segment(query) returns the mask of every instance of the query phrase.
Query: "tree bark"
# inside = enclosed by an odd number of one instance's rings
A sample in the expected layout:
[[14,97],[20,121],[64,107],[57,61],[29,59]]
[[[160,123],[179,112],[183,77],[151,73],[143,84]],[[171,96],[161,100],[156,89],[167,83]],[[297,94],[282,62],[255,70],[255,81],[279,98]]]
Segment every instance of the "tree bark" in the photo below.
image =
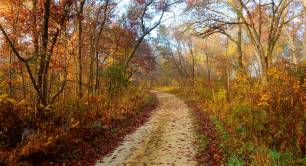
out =
[[208,86],[212,85],[211,84],[211,61],[212,57],[210,57],[209,52],[205,50],[207,48],[204,48],[204,52],[206,61],[206,77]]
[[95,46],[93,41],[94,39],[94,32],[96,31],[92,30],[95,31],[91,34],[92,36],[90,40],[90,56],[89,54],[90,58],[89,72],[88,87],[88,95],[92,93],[93,93],[93,88],[94,72],[94,64],[95,54],[94,56],[95,50]]
[[192,46],[192,41],[190,45],[189,44],[189,49],[191,56],[192,63],[191,61],[192,64],[191,65],[191,73],[192,85],[194,85],[195,81],[195,59]]
[[[243,59],[242,44],[242,26],[240,23],[238,26],[238,39],[236,44],[237,44],[238,60],[239,69],[243,72],[244,72]],[[238,14],[238,22],[240,22],[240,17]]]
[[83,13],[85,2],[85,0],[81,0],[80,3],[78,14],[78,90],[77,95],[78,93],[78,98],[81,99],[83,95],[82,90],[82,75],[83,71],[82,60],[82,56],[83,40],[82,36],[83,30],[83,22],[82,24],[83,17]]
[[99,58],[99,54],[100,53],[96,52],[96,66],[95,81],[95,86],[94,91],[97,92],[99,88],[99,62],[100,64]]
[[20,71],[20,72],[22,79],[22,84],[23,98],[26,99],[26,82],[23,71],[23,66],[21,66]]
[[41,97],[39,101],[39,103],[45,105],[47,104],[47,100],[46,87],[47,81],[45,73],[47,63],[48,45],[49,36],[48,34],[49,26],[50,10],[51,4],[51,0],[46,0],[44,3],[44,12],[42,30],[42,52],[40,56],[40,65],[38,71],[38,80],[37,84],[39,92]]

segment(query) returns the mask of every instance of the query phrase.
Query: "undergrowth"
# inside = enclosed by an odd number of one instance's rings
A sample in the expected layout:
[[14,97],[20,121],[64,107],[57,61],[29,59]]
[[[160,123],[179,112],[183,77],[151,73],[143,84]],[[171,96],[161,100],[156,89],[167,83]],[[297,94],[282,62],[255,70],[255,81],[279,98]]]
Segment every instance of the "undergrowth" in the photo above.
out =
[[57,164],[74,165],[78,164],[93,165],[97,159],[104,155],[115,147],[125,135],[133,131],[135,128],[144,123],[149,116],[149,111],[155,107],[157,101],[155,95],[131,86],[119,95],[111,100],[107,95],[91,96],[83,101],[66,101],[65,105],[59,104],[46,107],[44,110],[37,111],[24,101],[16,101],[5,95],[0,95],[0,121],[1,125],[0,130],[0,165],[52,165]]
[[306,120],[305,105],[306,107],[305,96],[306,88],[305,75],[278,67],[278,69],[272,68],[269,72],[269,81],[265,84],[257,80],[241,74],[233,80],[229,89],[221,84],[205,84],[205,80],[198,79],[194,85],[191,84],[177,87],[163,87],[158,89],[169,91],[197,103],[207,115],[217,131],[222,142],[220,145],[224,151],[226,160],[226,165],[290,165],[306,165],[306,147],[305,142]]

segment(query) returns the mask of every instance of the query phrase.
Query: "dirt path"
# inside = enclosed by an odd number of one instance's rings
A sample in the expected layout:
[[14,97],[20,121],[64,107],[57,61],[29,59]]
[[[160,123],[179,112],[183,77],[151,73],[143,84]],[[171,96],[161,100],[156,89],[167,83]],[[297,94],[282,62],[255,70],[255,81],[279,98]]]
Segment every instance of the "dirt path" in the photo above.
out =
[[167,93],[155,92],[159,101],[159,105],[153,113],[149,121],[143,126],[137,129],[133,134],[126,136],[121,146],[120,146],[112,153],[108,155],[96,164],[96,166],[119,166],[123,165],[128,166],[144,166],[159,165],[182,166],[190,166],[198,164],[194,160],[194,156],[197,154],[193,144],[195,138],[194,135],[194,123],[191,117],[189,108],[179,99],[173,95]]

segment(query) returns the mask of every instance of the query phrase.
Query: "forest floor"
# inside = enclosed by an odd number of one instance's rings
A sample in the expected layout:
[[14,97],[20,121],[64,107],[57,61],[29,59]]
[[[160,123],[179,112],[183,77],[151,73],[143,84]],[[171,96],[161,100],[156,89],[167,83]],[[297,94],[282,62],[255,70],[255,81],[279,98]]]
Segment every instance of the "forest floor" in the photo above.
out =
[[196,138],[196,125],[193,117],[192,116],[192,112],[184,102],[171,94],[162,92],[155,92],[159,103],[158,107],[153,112],[148,122],[131,134],[125,137],[121,145],[118,147],[111,153],[106,156],[95,165],[98,166],[115,166],[119,165],[134,166],[141,165],[139,166],[152,165],[168,165],[172,166],[177,165],[181,166],[188,165],[188,166],[197,165],[197,163],[195,159],[197,154],[197,148],[195,144]]

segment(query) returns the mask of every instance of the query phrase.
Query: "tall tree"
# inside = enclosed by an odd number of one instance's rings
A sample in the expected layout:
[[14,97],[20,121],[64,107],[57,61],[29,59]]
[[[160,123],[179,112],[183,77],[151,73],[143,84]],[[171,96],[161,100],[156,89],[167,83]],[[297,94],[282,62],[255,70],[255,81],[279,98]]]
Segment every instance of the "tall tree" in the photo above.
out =
[[78,63],[78,89],[77,94],[78,92],[78,96],[79,100],[83,96],[82,89],[83,80],[82,77],[83,72],[82,57],[83,39],[82,35],[83,33],[83,16],[84,6],[86,1],[84,0],[79,0],[76,5],[77,6],[78,6],[77,16],[78,32],[78,53],[77,51],[78,57],[77,55]]
[[[49,82],[48,80],[50,64],[54,49],[67,20],[72,2],[71,0],[62,1],[58,4],[57,4],[50,0],[45,0],[41,7],[43,10],[41,24],[41,31],[35,33],[37,20],[34,18],[33,22],[34,32],[32,32],[28,35],[33,35],[33,39],[34,50],[31,56],[23,56],[21,52],[16,45],[14,45],[12,38],[5,28],[1,22],[0,25],[0,29],[5,37],[6,41],[16,56],[25,66],[29,76],[32,84],[36,92],[39,104],[46,106],[49,102],[50,97],[53,99],[48,92],[48,88]],[[60,18],[57,20],[52,20],[54,24],[58,24],[54,28],[50,28],[51,6],[57,6],[60,13]],[[35,75],[30,65],[31,61],[37,58],[39,62],[37,67],[38,69],[37,74]],[[31,12],[37,12],[36,9],[37,1],[33,0],[31,5],[32,7]],[[41,37],[41,42],[39,42],[38,38],[39,34]]]
[[[257,1],[252,2],[248,1],[239,0],[237,1],[230,1],[229,3],[235,12],[239,15],[247,33],[256,51],[256,55],[259,59],[259,63],[262,73],[263,82],[267,81],[267,72],[270,67],[273,55],[274,49],[286,25],[291,21],[296,18],[300,16],[300,12],[294,15],[288,15],[288,7],[294,2],[291,0],[283,0],[278,2],[272,1],[267,2]],[[264,28],[268,34],[267,39],[263,39],[263,34]],[[239,10],[241,6],[242,10]],[[257,17],[255,14],[256,11]]]
[[[261,1],[233,0],[225,1],[222,0],[218,1],[213,1],[209,3],[195,3],[198,7],[191,10],[200,10],[206,12],[202,18],[202,20],[193,21],[194,24],[201,25],[197,27],[205,27],[202,31],[197,34],[206,37],[215,33],[221,33],[225,35],[237,45],[238,57],[238,63],[241,69],[243,69],[242,59],[243,55],[241,47],[242,29],[243,29],[255,49],[256,56],[258,60],[262,75],[263,81],[267,80],[267,72],[271,64],[273,56],[273,52],[284,29],[291,21],[301,16],[299,12],[288,13],[288,9],[293,5],[294,0],[270,1]],[[237,38],[235,39],[230,33],[234,26],[238,26]],[[224,13],[223,7],[228,12],[232,11],[231,15],[236,15],[236,19],[230,17],[232,16]],[[222,7],[220,11],[220,6]]]
[[106,28],[107,24],[111,19],[111,15],[115,8],[117,4],[114,1],[110,0],[105,0],[98,3],[97,4],[98,6],[96,10],[96,14],[95,12],[90,33],[89,44],[90,42],[89,50],[90,58],[89,75],[89,79],[88,94],[93,93],[97,91],[99,87],[99,64],[101,63],[100,58],[101,52],[103,51],[99,45],[101,46],[101,41],[103,33]]
[[129,67],[129,65],[132,59],[133,59],[138,48],[147,35],[148,35],[155,29],[163,22],[165,18],[164,17],[165,13],[169,10],[171,6],[180,2],[182,1],[178,0],[144,0],[142,1],[135,1],[133,5],[131,6],[129,10],[128,17],[131,27],[135,32],[137,36],[135,43],[133,43],[133,47],[126,60],[125,65],[125,73],[126,73]]

